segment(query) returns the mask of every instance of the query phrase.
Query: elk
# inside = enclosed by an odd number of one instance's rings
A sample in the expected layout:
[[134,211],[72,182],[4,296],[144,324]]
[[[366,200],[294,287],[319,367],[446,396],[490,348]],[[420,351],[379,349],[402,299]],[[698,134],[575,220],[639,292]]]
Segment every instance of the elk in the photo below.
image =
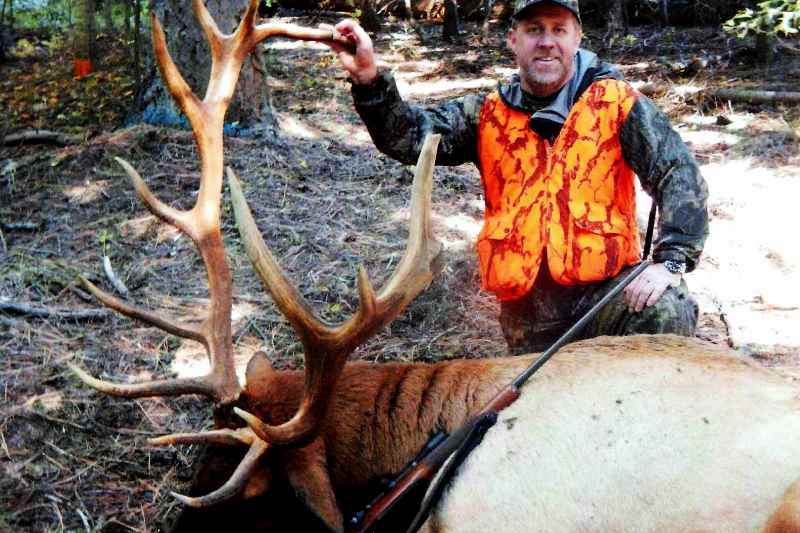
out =
[[[222,34],[200,0],[194,0],[195,12],[209,39],[213,63],[207,94],[201,102],[187,86],[168,54],[162,29],[153,18],[154,49],[165,83],[194,128],[202,174],[195,206],[184,212],[158,201],[132,166],[119,159],[144,203],[154,214],[192,239],[206,264],[210,301],[204,323],[195,327],[125,303],[83,279],[85,286],[105,305],[122,314],[205,346],[212,367],[207,377],[121,384],[96,379],[75,364],[69,366],[84,383],[106,394],[130,398],[198,394],[215,401],[215,430],[153,438],[152,444],[209,443],[192,496],[174,495],[188,507],[205,509],[201,523],[235,524],[245,531],[346,530],[345,513],[354,510],[374,482],[398,472],[437,431],[453,432],[532,362],[532,356],[419,364],[346,363],[348,356],[371,335],[394,319],[431,280],[441,264],[441,247],[431,235],[430,194],[437,139],[429,136],[420,156],[412,189],[411,224],[406,252],[390,280],[376,293],[362,268],[358,271],[359,308],[352,318],[337,326],[322,321],[287,279],[259,233],[236,176],[227,170],[234,210],[245,247],[259,277],[300,338],[305,352],[305,371],[274,371],[265,353],[257,353],[248,363],[244,386],[234,374],[231,329],[232,282],[221,236],[220,211],[223,165],[223,118],[244,59],[258,42],[273,35],[330,42],[331,33],[284,25],[254,23],[257,1],[253,0],[233,35]],[[428,532],[605,531],[800,531],[800,388],[782,375],[757,366],[728,351],[694,339],[664,336],[591,339],[567,346],[536,375],[467,460],[425,526]],[[313,526],[297,526],[302,517],[288,514],[300,508]],[[249,516],[229,514],[250,503]],[[288,494],[295,507],[274,503]]]

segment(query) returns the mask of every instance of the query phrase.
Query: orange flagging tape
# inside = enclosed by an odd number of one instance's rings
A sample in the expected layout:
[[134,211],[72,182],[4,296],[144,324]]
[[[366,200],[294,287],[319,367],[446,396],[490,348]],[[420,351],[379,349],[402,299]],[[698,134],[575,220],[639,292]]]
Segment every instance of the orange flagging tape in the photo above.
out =
[[80,79],[87,76],[93,72],[93,66],[91,60],[87,59],[79,59],[75,58],[73,64],[74,77],[77,79]]

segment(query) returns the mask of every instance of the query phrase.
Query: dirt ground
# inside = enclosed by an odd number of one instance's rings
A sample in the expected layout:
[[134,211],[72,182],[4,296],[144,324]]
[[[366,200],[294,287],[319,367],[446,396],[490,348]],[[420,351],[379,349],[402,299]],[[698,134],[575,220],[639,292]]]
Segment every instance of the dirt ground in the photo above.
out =
[[[197,430],[211,425],[209,405],[197,398],[116,400],[81,387],[64,363],[76,361],[96,375],[119,380],[203,373],[205,364],[201,347],[105,311],[81,289],[75,277],[82,273],[111,291],[100,262],[105,254],[130,290],[130,301],[175,317],[197,321],[207,300],[206,276],[190,242],[146,213],[113,157],[124,157],[136,167],[163,201],[184,208],[194,200],[197,174],[194,144],[189,133],[144,126],[120,129],[94,123],[83,142],[60,149],[37,144],[0,147],[0,427],[0,531],[159,531],[179,510],[169,490],[185,490],[196,454],[193,447],[152,448],[144,438],[171,432]],[[604,57],[618,64],[632,83],[658,82],[670,88],[657,99],[697,156],[710,187],[711,236],[700,267],[686,278],[701,302],[700,337],[741,350],[800,379],[800,249],[796,244],[796,198],[800,197],[799,108],[717,102],[706,96],[710,88],[729,86],[780,90],[800,86],[800,57],[788,56],[769,69],[753,63],[745,46],[712,29],[685,30],[641,28]],[[291,278],[323,317],[338,321],[352,313],[356,300],[354,269],[362,262],[377,286],[389,275],[403,251],[411,170],[377,153],[352,108],[348,85],[331,54],[322,46],[277,41],[269,46],[274,102],[281,115],[284,138],[229,138],[226,159],[244,180],[248,197],[262,232]],[[370,361],[425,361],[456,357],[490,357],[504,352],[494,299],[479,290],[473,246],[482,218],[481,187],[474,167],[437,168],[434,195],[435,232],[446,248],[446,269],[398,320],[354,355]],[[434,26],[421,25],[421,34],[396,25],[376,43],[383,62],[395,70],[404,95],[420,104],[491,87],[514,70],[498,28],[488,44],[479,43],[477,29],[468,25],[462,44],[441,45]],[[234,277],[234,339],[240,364],[258,349],[265,349],[279,369],[302,366],[300,344],[272,306],[248,264],[226,207],[223,226]],[[38,59],[2,66],[7,81],[38,64]],[[19,112],[11,129],[34,125]],[[585,46],[597,50],[601,40],[590,31]],[[306,18],[293,21],[307,25],[332,21]],[[695,58],[704,58],[705,67],[692,67]]]

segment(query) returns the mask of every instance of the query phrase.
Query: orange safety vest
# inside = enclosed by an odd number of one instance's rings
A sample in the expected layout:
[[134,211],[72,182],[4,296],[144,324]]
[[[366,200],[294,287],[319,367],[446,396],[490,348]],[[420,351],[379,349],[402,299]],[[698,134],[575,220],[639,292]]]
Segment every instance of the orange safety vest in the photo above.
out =
[[640,262],[640,245],[635,213],[634,172],[624,160],[618,134],[638,96],[630,86],[618,80],[601,80],[592,84],[573,106],[554,144],[551,144],[529,128],[529,115],[506,105],[497,92],[488,96],[480,112],[478,143],[479,164],[485,195],[485,220],[477,245],[483,289],[494,292],[500,300],[513,300],[523,296],[533,287],[546,248],[547,265],[554,280],[563,285],[589,283],[614,277],[625,266]]

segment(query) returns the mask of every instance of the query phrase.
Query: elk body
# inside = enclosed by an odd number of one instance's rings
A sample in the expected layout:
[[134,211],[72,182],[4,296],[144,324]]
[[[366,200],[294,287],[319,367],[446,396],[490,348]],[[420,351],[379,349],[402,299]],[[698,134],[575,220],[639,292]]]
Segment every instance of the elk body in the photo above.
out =
[[[305,349],[305,372],[274,372],[263,353],[250,360],[243,387],[234,376],[230,318],[233,287],[220,232],[220,205],[223,163],[222,121],[243,60],[259,41],[274,34],[330,42],[331,33],[282,25],[255,25],[256,0],[233,35],[222,35],[200,1],[194,7],[210,41],[213,63],[210,84],[202,102],[189,88],[170,59],[161,27],[153,20],[155,53],[168,88],[192,124],[201,160],[201,180],[196,206],[185,212],[161,204],[130,165],[120,160],[149,210],[193,239],[207,268],[210,299],[206,318],[200,326],[182,323],[124,303],[86,281],[86,285],[106,306],[170,333],[203,343],[212,366],[207,377],[126,384],[104,382],[71,365],[82,381],[103,392],[123,397],[199,394],[214,400],[217,429],[201,433],[168,435],[151,441],[156,445],[205,442],[210,447],[191,497],[176,495],[186,506],[203,509],[194,525],[184,521],[185,529],[209,530],[214,523],[244,531],[343,531],[345,514],[364,502],[371,484],[398,472],[436,431],[453,431],[479,410],[530,363],[530,357],[455,361],[426,365],[344,363],[357,346],[389,322],[429,283],[438,267],[440,247],[430,234],[430,192],[437,137],[426,140],[412,187],[412,217],[408,247],[392,278],[376,294],[362,269],[358,276],[360,304],[355,316],[337,327],[321,321],[287,280],[257,230],[236,177],[228,172],[234,208],[245,248],[265,286],[298,335]],[[599,338],[565,347],[533,379],[470,456],[425,527],[431,532],[604,531],[800,531],[800,386],[697,340],[669,337]]]
[[[464,464],[427,525],[429,532],[716,531],[721,532],[766,531],[775,533],[800,531],[800,387],[785,377],[744,360],[741,356],[698,340],[670,335],[588,339],[565,347],[527,383],[519,400],[500,413],[499,420]],[[351,512],[369,498],[363,491],[376,480],[399,472],[436,430],[452,431],[474,414],[533,360],[529,357],[449,361],[431,365],[348,363],[343,371],[327,417],[315,442],[270,465],[276,479],[287,480],[308,510],[322,518],[333,531],[340,528],[338,508]],[[251,364],[245,395],[259,398],[253,412],[264,416],[289,417],[301,400],[303,385],[299,372],[274,372],[265,364]],[[292,470],[318,464],[318,473]],[[301,515],[281,518],[295,525]],[[251,530],[289,531],[273,523],[273,528]],[[283,489],[274,486],[276,499]]]

